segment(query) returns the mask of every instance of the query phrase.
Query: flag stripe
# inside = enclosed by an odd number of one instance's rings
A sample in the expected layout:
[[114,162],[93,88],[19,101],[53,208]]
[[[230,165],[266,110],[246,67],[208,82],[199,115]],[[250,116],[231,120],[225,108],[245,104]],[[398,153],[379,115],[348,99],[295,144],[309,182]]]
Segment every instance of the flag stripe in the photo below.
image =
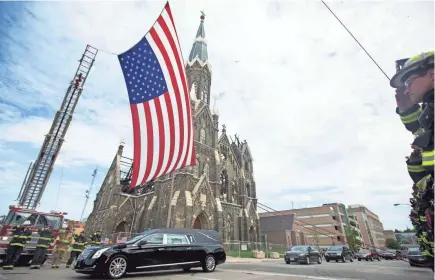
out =
[[[133,156],[136,160],[140,162],[141,160],[141,132],[140,127],[139,116],[137,106],[135,103],[130,106],[132,115],[133,132],[133,136],[134,152]],[[137,174],[139,173],[139,169],[140,165],[138,164],[133,164],[132,177],[131,185],[132,185],[136,186],[137,182]]]
[[[190,131],[189,138],[190,144],[188,154],[186,161],[183,165],[196,165],[196,157],[194,143],[193,139],[194,139],[193,133],[194,133],[193,129],[192,112],[189,92],[187,82],[185,68],[183,64],[181,65],[182,71],[182,77],[184,81],[183,85],[188,102],[187,101],[188,109],[189,131]],[[181,43],[180,45],[178,34],[176,30],[171,10],[168,2],[166,6],[165,4],[165,8],[166,14],[164,11],[161,16],[164,17],[167,22],[171,22],[171,26],[170,30],[173,38],[176,38],[177,42],[176,46],[182,59]]]
[[[182,74],[178,75],[180,79],[179,81],[183,90],[184,98],[190,101],[189,94],[187,88],[187,84],[184,72],[185,71],[184,67],[182,63],[181,52],[179,46],[175,43],[174,38],[177,38],[174,27],[167,13],[163,12],[162,16],[159,20],[159,23],[162,28],[174,54],[175,59],[178,70],[177,72]],[[185,109],[187,113],[186,117],[187,129],[187,133],[185,136],[186,146],[183,152],[182,156],[183,160],[178,164],[185,167],[186,161],[190,158],[193,141],[190,141],[192,132],[191,122],[187,122],[191,119],[191,113],[190,102],[186,102],[187,108]]]
[[169,54],[168,56],[167,48],[166,50],[163,41],[162,43],[161,37],[157,33],[156,29],[153,28],[150,33],[159,50],[162,55],[167,68],[168,68],[169,76],[171,84],[172,84],[175,95],[176,101],[176,107],[178,111],[178,123],[179,129],[177,130],[179,133],[179,143],[175,158],[171,163],[169,171],[175,170],[183,149],[184,145],[184,132],[185,132],[183,115],[182,108],[182,104],[179,88],[171,61]]
[[134,147],[135,151],[137,148],[140,155],[140,161],[141,163],[137,175],[135,176],[136,182],[136,184],[140,184],[142,183],[142,179],[145,173],[148,159],[147,154],[147,141],[148,143],[147,127],[148,125],[152,125],[146,119],[144,110],[144,106],[142,103],[136,105],[138,114],[139,126],[138,126],[140,138],[139,139],[140,143],[139,147]]
[[[173,112],[169,114],[170,118],[170,125],[173,130],[174,134],[170,134],[175,136],[170,154],[169,160],[166,164],[163,174],[166,174],[168,172],[173,171],[173,168],[175,161],[180,149],[180,131],[182,127],[179,125],[179,121],[181,112],[179,109],[180,107],[177,101],[176,94],[173,88],[173,83],[168,83],[168,100],[166,104],[170,106]],[[147,36],[149,39],[150,45],[155,53],[158,60],[160,64],[164,64],[167,66],[163,68],[163,74],[166,80],[171,80],[171,69],[169,68],[161,49],[158,45],[156,41],[160,40],[153,28],[152,28]]]
[[[155,106],[159,131],[158,137],[159,143],[159,155],[157,164],[155,172],[155,174],[159,174],[160,173],[163,162],[165,151],[166,138],[165,137],[165,123],[163,115],[165,113],[163,112],[160,100],[161,96],[159,98],[155,99]],[[163,97],[164,97],[166,95],[165,93]]]
[[[161,38],[165,38],[166,40],[162,39],[163,44],[168,53],[169,58],[171,62],[171,67],[173,67],[177,86],[176,91],[178,90],[180,99],[186,100],[184,84],[184,80],[180,77],[182,72],[182,68],[179,62],[180,56],[169,31],[166,23],[163,16],[165,13],[164,11],[162,17],[158,19],[158,24],[156,24],[156,30],[160,37]],[[181,102],[182,108],[183,121],[182,123],[183,127],[182,131],[185,133],[181,135],[182,141],[182,147],[181,152],[178,156],[177,160],[175,164],[175,169],[178,169],[183,164],[185,156],[188,150],[189,145],[188,140],[189,133],[188,116],[187,111],[188,113],[187,107],[185,102]]]

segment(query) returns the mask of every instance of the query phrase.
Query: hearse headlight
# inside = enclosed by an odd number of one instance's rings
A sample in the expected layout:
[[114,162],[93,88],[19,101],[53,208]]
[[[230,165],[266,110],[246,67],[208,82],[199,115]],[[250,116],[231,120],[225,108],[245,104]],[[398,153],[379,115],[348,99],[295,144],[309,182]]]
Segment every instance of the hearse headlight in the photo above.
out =
[[94,253],[92,257],[92,259],[96,259],[100,257],[103,253],[109,249],[110,248],[103,248],[105,249],[101,249]]

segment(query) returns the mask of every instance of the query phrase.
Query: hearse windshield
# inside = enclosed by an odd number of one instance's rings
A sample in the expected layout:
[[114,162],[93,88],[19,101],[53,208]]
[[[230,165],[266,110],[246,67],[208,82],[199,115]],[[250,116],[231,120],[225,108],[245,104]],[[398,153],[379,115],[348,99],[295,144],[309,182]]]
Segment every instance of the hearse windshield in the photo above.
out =
[[126,244],[128,245],[136,243],[138,241],[146,236],[151,234],[155,232],[153,231],[146,231],[144,232],[143,232],[137,236],[130,240],[125,243]]
[[30,225],[39,228],[44,228],[51,227],[56,230],[60,229],[62,224],[62,217],[58,216],[53,216],[44,214],[30,213],[14,211],[9,213],[5,220],[4,225],[17,226],[21,226],[25,221],[30,221]]

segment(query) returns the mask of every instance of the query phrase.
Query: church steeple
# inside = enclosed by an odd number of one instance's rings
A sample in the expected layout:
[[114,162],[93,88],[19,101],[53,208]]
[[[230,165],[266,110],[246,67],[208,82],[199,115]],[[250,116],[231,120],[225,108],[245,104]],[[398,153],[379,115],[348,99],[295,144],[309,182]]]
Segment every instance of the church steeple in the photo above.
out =
[[203,102],[210,106],[210,99],[211,77],[211,67],[208,60],[207,41],[206,43],[204,26],[205,14],[201,10],[200,24],[188,59],[186,65],[186,71],[191,97],[198,102]]
[[201,11],[200,23],[195,39],[194,43],[189,56],[189,61],[193,61],[197,58],[198,59],[202,62],[204,62],[208,61],[207,43],[205,37],[204,22],[205,16],[204,12]]

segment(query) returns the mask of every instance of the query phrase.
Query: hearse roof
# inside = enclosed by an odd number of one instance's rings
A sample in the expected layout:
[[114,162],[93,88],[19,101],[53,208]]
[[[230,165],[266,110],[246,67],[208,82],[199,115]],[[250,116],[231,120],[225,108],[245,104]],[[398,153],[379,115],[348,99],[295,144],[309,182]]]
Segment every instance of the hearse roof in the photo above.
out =
[[221,240],[219,235],[217,231],[211,230],[193,229],[183,228],[161,228],[157,229],[153,229],[148,231],[143,232],[143,234],[162,233],[169,233],[178,234],[193,235],[197,243],[212,243],[216,244],[217,243],[221,244]]

